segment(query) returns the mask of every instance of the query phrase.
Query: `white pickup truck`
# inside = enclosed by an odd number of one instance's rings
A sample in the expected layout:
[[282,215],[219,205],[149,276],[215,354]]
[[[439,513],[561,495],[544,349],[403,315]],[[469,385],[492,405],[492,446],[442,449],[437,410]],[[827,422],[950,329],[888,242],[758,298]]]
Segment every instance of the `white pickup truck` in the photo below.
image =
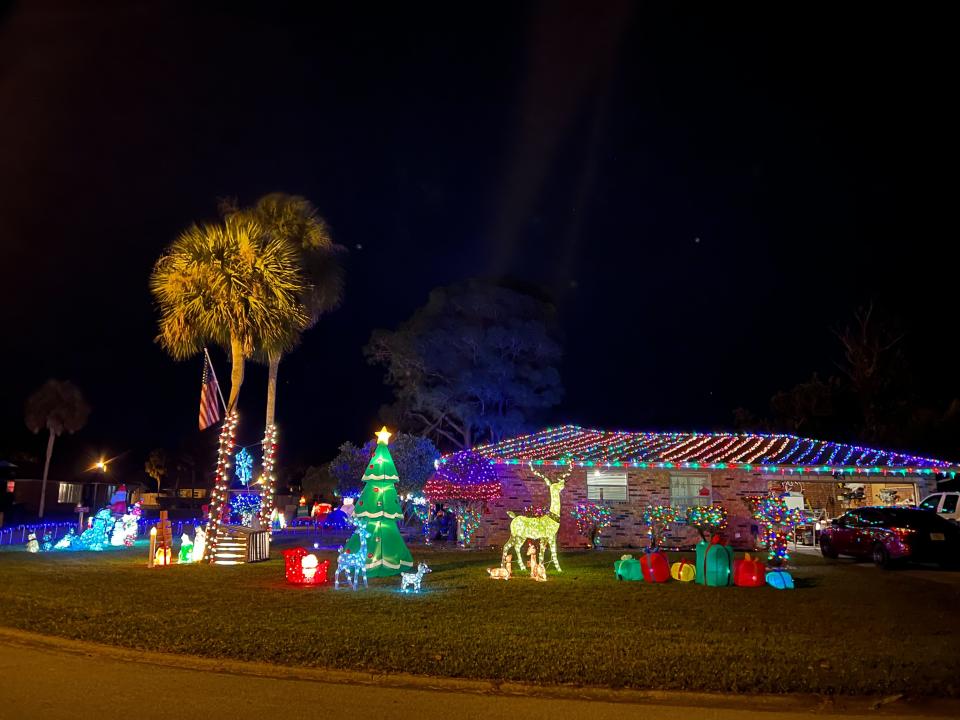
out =
[[935,512],[942,517],[951,521],[960,523],[960,492],[937,492],[926,497],[918,506],[921,509]]

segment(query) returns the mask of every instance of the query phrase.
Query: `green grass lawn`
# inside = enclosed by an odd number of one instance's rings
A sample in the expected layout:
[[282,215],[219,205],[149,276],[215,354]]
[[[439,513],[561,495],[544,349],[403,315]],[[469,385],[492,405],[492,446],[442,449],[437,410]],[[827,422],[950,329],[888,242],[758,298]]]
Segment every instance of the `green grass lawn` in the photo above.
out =
[[373,580],[368,591],[286,586],[277,547],[270,562],[234,567],[184,566],[147,570],[145,547],[99,554],[0,552],[0,625],[126,647],[287,664],[361,670],[622,687],[716,691],[958,695],[960,588],[895,572],[826,563],[815,557],[795,557],[797,590],[714,588],[672,582],[660,585],[616,581],[611,567],[619,552],[567,551],[561,556],[565,571],[540,584],[518,575],[508,582],[489,580],[485,568],[499,563],[499,553],[413,549],[415,557],[433,567],[420,596],[399,594],[399,578]]

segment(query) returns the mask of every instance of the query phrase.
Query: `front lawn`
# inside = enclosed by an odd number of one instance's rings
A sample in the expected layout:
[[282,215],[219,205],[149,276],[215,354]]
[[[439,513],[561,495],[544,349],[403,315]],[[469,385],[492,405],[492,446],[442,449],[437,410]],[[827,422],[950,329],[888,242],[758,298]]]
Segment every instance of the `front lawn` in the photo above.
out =
[[433,569],[420,596],[399,594],[399,578],[372,580],[369,591],[286,586],[278,547],[271,562],[234,567],[180,566],[150,570],[145,567],[146,549],[141,547],[99,554],[0,552],[0,625],[126,647],[286,664],[461,677],[645,688],[715,691],[960,695],[957,617],[960,600],[959,586],[847,564],[828,564],[815,557],[795,556],[797,590],[714,588],[672,582],[662,585],[616,581],[611,568],[619,552],[567,551],[560,556],[565,571],[540,584],[518,575],[508,582],[490,581],[484,568],[499,564],[499,553],[412,548],[416,560],[426,560]]

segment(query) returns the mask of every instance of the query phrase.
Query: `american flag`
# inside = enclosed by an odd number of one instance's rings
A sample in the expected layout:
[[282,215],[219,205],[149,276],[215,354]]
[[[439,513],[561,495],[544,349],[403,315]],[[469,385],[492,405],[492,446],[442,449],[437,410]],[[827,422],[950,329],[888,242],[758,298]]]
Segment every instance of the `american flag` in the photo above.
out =
[[219,387],[208,356],[205,355],[199,413],[199,427],[201,431],[206,429],[220,420],[221,416],[218,401]]

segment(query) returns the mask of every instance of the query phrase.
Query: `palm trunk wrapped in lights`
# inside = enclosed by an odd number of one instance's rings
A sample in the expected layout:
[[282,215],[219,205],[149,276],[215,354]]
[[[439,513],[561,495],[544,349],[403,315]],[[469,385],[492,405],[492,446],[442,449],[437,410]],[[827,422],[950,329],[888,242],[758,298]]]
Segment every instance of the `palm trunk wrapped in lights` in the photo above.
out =
[[267,529],[272,537],[272,521],[275,504],[276,477],[275,470],[277,439],[277,430],[274,424],[266,425],[262,446],[263,457],[262,466],[262,475],[259,481],[260,485],[261,505],[260,515],[261,527]]
[[219,540],[224,511],[228,509],[230,476],[229,469],[234,447],[236,429],[238,422],[238,415],[236,411],[232,411],[225,419],[222,426],[219,441],[217,464],[214,485],[209,504],[205,535],[207,539],[204,556],[212,561],[216,554],[216,548]]

